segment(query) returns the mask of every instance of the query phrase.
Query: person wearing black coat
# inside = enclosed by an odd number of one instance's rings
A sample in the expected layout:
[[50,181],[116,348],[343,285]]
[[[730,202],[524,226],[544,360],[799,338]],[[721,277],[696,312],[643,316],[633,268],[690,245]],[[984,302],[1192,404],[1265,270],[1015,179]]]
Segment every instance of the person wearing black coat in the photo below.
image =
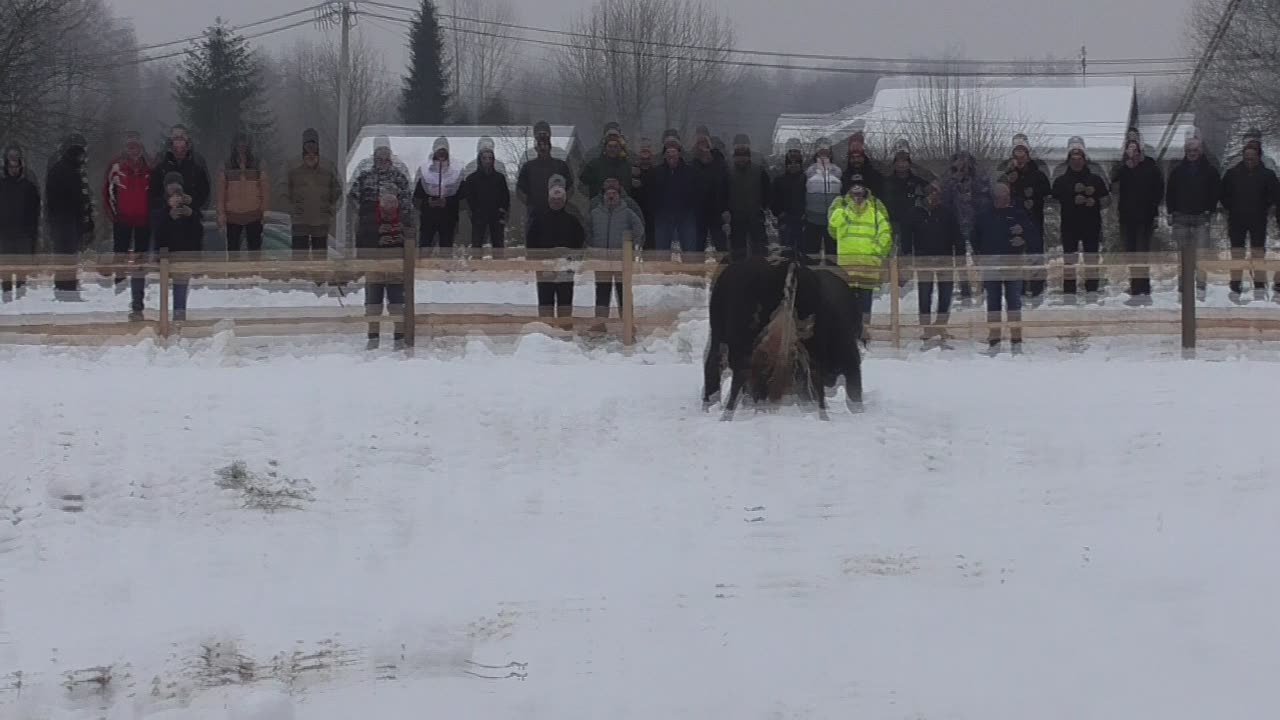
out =
[[[1045,203],[1052,190],[1047,167],[1043,162],[1032,157],[1030,142],[1024,133],[1014,135],[1012,157],[1000,167],[1000,179],[1010,186],[1013,201],[1029,213],[1043,237],[1045,229]],[[1046,287],[1047,272],[1043,267],[1043,260],[1038,257],[1035,261],[1040,267],[1029,272],[1023,293],[1035,301],[1042,296]]]
[[873,197],[884,198],[884,176],[866,152],[864,133],[856,130],[849,138],[847,144],[846,164],[842,176],[842,189],[841,194],[847,194],[849,188],[853,183],[853,176],[861,176],[861,183],[870,190]]
[[[529,226],[527,246],[528,250],[571,249],[583,249],[586,245],[585,230],[580,220],[566,210],[567,194],[563,178],[554,175],[549,181],[547,208],[536,211]],[[572,316],[574,288],[574,273],[570,271],[537,272],[538,314],[542,317],[568,318]]]
[[648,201],[653,209],[655,228],[655,248],[660,251],[670,251],[677,245],[684,252],[702,252],[706,246],[699,244],[697,215],[698,209],[697,192],[698,180],[693,169],[683,158],[678,143],[668,145],[664,150],[664,159],[662,164],[653,168],[646,176],[649,189]]
[[210,178],[204,158],[198,153],[185,127],[181,125],[175,125],[171,129],[169,138],[159,160],[153,169],[149,186],[150,200],[149,204],[153,228],[162,221],[167,209],[164,185],[166,176],[171,172],[177,172],[182,176],[184,193],[191,197],[190,207],[197,222],[203,222],[203,211],[208,208],[212,195]]
[[645,227],[644,250],[652,250],[656,248],[656,230],[654,218],[655,209],[651,186],[653,181],[654,159],[652,139],[642,137],[639,142],[639,147],[631,172],[630,195],[640,208]]
[[914,171],[909,153],[900,150],[894,159],[893,172],[883,182],[885,194],[883,200],[889,213],[891,223],[894,227],[895,239],[900,245],[904,227],[914,219],[916,207],[928,193],[929,183]]
[[[935,180],[926,186],[924,202],[913,207],[910,215],[903,224],[900,253],[904,257],[919,257],[924,262],[949,264],[949,267],[934,268],[926,267],[916,270],[919,319],[924,340],[928,341],[935,336],[940,340],[944,338],[953,293],[955,268],[966,259],[965,240],[954,212],[943,204],[941,184]],[[933,312],[933,295],[935,284],[937,289],[936,316]]]
[[[1210,229],[1213,215],[1220,201],[1220,176],[1218,170],[1205,156],[1200,138],[1192,136],[1185,140],[1184,158],[1171,169],[1166,186],[1166,208],[1170,215],[1175,245],[1180,249],[1188,247],[1203,252],[1212,248]],[[1198,299],[1203,299],[1207,285],[1207,272],[1197,271],[1196,280]]]
[[729,210],[730,198],[730,182],[729,167],[722,154],[715,153],[709,137],[699,136],[693,158],[688,164],[694,179],[696,233],[693,247],[681,248],[687,252],[704,252],[708,245],[720,252],[728,250],[728,237],[724,229],[731,219]]
[[[1155,222],[1165,193],[1164,180],[1153,159],[1145,157],[1140,140],[1132,139],[1126,142],[1124,161],[1117,166],[1112,175],[1112,188],[1118,198],[1117,209],[1118,222],[1126,253],[1151,253]],[[1130,266],[1129,304],[1149,304],[1151,293],[1149,268],[1145,266]]]
[[506,174],[497,170],[493,148],[485,145],[478,153],[477,169],[465,179],[459,194],[468,205],[472,228],[471,244],[473,248],[482,248],[487,237],[495,251],[505,247],[505,227],[511,204],[510,190]]
[[1083,248],[1086,291],[1091,298],[1097,295],[1100,285],[1099,276],[1095,268],[1099,262],[1102,227],[1101,212],[1107,204],[1110,192],[1105,180],[1090,169],[1083,141],[1073,137],[1065,171],[1052,185],[1052,196],[1061,204],[1061,237],[1064,255],[1064,273],[1063,292],[1067,303],[1073,303],[1077,292],[1075,264],[1079,261],[1077,255]]
[[[1221,204],[1228,214],[1228,232],[1234,260],[1245,259],[1246,236],[1254,259],[1263,259],[1265,255],[1267,224],[1271,209],[1276,203],[1280,188],[1276,173],[1262,164],[1261,144],[1252,140],[1243,149],[1243,159],[1223,175],[1220,191]],[[1267,284],[1266,270],[1254,271],[1254,288],[1256,299],[1265,299]],[[1242,271],[1234,270],[1231,274],[1230,286],[1233,300],[1240,302],[1242,290]]]
[[773,180],[771,204],[771,210],[779,224],[780,245],[800,253],[804,235],[806,204],[806,188],[807,178],[804,172],[802,151],[798,148],[789,148],[784,157],[784,172]]
[[[41,205],[41,198],[38,184],[25,165],[22,149],[16,144],[10,144],[4,150],[0,172],[0,255],[23,256],[33,256],[36,251],[39,234]],[[19,295],[25,293],[26,275],[16,272],[16,279],[6,272],[2,279],[3,300],[8,303],[12,298],[15,282]]]
[[[74,265],[79,252],[91,244],[94,227],[92,194],[86,175],[86,142],[82,136],[73,133],[63,144],[63,153],[49,169],[45,185],[45,209],[48,220],[53,253],[65,257],[64,264]],[[67,270],[55,274],[55,297],[62,300],[81,300],[76,270]]]
[[[203,229],[199,213],[194,206],[194,198],[185,191],[183,176],[177,172],[170,172],[165,175],[162,185],[164,196],[159,221],[153,226],[156,249],[167,250],[171,253],[196,253],[202,249]],[[173,320],[179,322],[186,320],[189,278],[174,276],[172,283],[173,307]],[[145,278],[136,278],[134,282],[145,284]],[[135,311],[135,319],[139,319],[140,311]]]
[[[975,255],[980,255],[980,265],[1018,265],[1024,256],[1043,251],[1043,239],[1029,213],[1022,207],[1013,203],[1011,190],[1007,184],[997,182],[992,191],[993,206],[977,216],[972,237]],[[989,331],[989,345],[993,351],[1000,345],[1002,337],[1001,329],[993,323],[1000,323],[1003,297],[1009,323],[1021,322],[1023,280],[1019,277],[1012,278],[1001,271],[984,271],[984,286],[987,297],[988,322],[993,324]],[[1014,354],[1021,352],[1022,330],[1016,326],[1009,330]]]

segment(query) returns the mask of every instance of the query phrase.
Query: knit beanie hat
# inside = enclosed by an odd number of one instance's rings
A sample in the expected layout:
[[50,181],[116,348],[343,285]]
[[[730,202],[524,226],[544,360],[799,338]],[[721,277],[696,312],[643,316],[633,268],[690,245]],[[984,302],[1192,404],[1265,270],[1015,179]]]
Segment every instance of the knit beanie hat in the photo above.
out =
[[620,126],[616,121],[611,121],[605,125],[603,135],[603,137],[607,138],[611,135],[621,136],[622,134]]
[[319,136],[318,131],[313,128],[307,128],[302,135],[302,139],[304,148],[309,143],[315,143],[319,147]]
[[662,144],[664,148],[673,147],[682,148],[682,145],[679,132],[675,128],[670,128],[665,130],[662,137]]
[[791,137],[786,140],[784,144],[784,154],[788,154],[794,150],[801,150],[802,146],[800,140],[794,137]]
[[534,138],[543,137],[550,139],[551,135],[551,126],[545,121],[538,121],[534,126]]
[[1024,149],[1029,155],[1032,150],[1027,137],[1024,133],[1016,133],[1013,138],[1013,149],[1016,149],[1020,147]]
[[904,137],[896,140],[893,147],[895,159],[899,153],[906,153],[909,157],[911,153],[911,146],[909,140]]
[[1087,158],[1086,146],[1082,138],[1078,136],[1073,136],[1068,143],[1068,157],[1070,157],[1072,153],[1079,151],[1082,157]]
[[559,174],[553,174],[548,180],[548,197],[554,197],[558,196],[563,197],[566,195],[566,181],[564,177]]

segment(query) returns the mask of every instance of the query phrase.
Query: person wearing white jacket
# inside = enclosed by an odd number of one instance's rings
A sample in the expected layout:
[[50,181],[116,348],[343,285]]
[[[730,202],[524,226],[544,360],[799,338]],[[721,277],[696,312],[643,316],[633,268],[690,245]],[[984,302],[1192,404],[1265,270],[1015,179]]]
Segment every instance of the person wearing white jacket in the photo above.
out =
[[441,136],[434,141],[431,156],[420,166],[414,193],[415,204],[419,205],[419,247],[430,247],[436,244],[437,239],[439,248],[452,248],[459,217],[460,204],[459,191],[462,183],[464,166],[460,163],[451,163],[448,140]]
[[828,213],[835,199],[841,196],[842,169],[832,161],[830,139],[820,138],[815,144],[815,155],[813,164],[806,170],[806,202],[802,252],[814,256],[824,252],[829,258],[836,255],[836,243],[828,231]]

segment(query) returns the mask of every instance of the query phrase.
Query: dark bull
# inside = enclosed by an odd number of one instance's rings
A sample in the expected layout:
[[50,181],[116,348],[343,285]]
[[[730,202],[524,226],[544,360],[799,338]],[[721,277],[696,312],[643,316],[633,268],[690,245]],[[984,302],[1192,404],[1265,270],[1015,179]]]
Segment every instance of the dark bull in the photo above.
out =
[[711,331],[705,360],[704,411],[720,397],[722,374],[727,367],[732,373],[730,393],[724,404],[724,419],[731,419],[744,390],[756,405],[776,404],[791,396],[806,404],[816,402],[821,417],[826,418],[826,388],[834,388],[843,377],[850,411],[860,412],[863,406],[858,339],[861,329],[861,313],[857,311],[844,273],[836,266],[813,267],[790,256],[776,256],[746,258],[725,265],[713,283],[710,302]]

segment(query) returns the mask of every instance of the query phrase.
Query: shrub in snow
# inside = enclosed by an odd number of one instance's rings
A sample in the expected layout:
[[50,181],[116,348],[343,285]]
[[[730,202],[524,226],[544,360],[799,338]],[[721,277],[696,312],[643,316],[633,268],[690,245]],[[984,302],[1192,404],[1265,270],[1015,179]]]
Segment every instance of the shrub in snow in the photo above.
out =
[[238,461],[216,471],[218,487],[241,493],[244,508],[274,512],[282,510],[301,510],[306,503],[314,501],[314,488],[308,480],[301,478],[297,479],[281,476],[276,469],[277,463],[273,460],[267,464],[271,467],[264,476],[249,470],[246,462]]

